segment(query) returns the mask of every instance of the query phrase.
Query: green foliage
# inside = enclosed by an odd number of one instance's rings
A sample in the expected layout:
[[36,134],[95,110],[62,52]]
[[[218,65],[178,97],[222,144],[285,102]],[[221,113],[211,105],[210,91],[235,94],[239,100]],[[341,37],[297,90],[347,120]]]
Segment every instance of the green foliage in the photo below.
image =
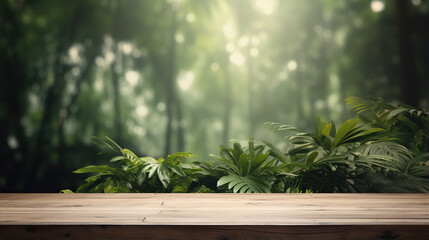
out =
[[226,188],[233,191],[235,193],[266,193],[270,192],[271,186],[273,181],[274,165],[274,159],[270,157],[269,152],[264,151],[266,146],[260,145],[255,145],[252,138],[251,140],[250,138],[248,147],[244,148],[238,143],[234,143],[232,149],[225,146],[219,146],[220,156],[211,155],[217,160],[212,166],[212,172],[220,172],[221,176],[216,185],[221,188]]
[[73,193],[73,191],[69,189],[64,189],[66,190],[61,190],[60,193]]
[[168,155],[165,159],[161,157],[157,159],[150,157],[139,157],[130,150],[122,148],[107,136],[105,140],[100,138],[99,141],[115,153],[121,154],[110,159],[110,162],[115,163],[116,167],[104,165],[90,165],[74,171],[76,173],[93,173],[94,175],[86,179],[86,183],[80,186],[76,192],[169,192],[179,192],[188,190],[188,186],[192,183],[192,179],[185,174],[182,164],[182,160],[189,157],[193,157],[192,153],[184,152],[180,152]]
[[[337,192],[429,192],[429,153],[413,139],[409,139],[401,131],[415,131],[423,134],[420,140],[426,137],[426,129],[427,115],[425,111],[403,106],[397,106],[380,99],[376,102],[358,98],[348,98],[348,104],[359,111],[358,118],[349,119],[337,128],[333,122],[327,123],[317,118],[315,125],[314,132],[308,133],[291,126],[272,122],[265,124],[276,131],[286,131],[287,148],[283,150],[266,141],[257,145],[251,137],[245,147],[235,141],[231,147],[224,145],[219,146],[219,156],[213,155],[214,161],[199,162],[195,161],[190,164],[182,164],[182,160],[194,156],[188,152],[180,152],[169,155],[165,158],[139,157],[130,150],[122,148],[108,137],[99,141],[117,154],[109,160],[117,166],[91,165],[78,169],[74,173],[93,173],[94,175],[86,179],[86,183],[77,188],[77,192],[213,192],[258,193],[280,192],[284,193]],[[410,121],[417,124],[410,129]],[[411,141],[408,145],[400,144],[404,141]],[[65,194],[71,190],[63,190]],[[363,112],[369,112],[364,117]]]
[[[302,132],[292,126],[275,123],[266,123],[276,131],[283,131],[296,132],[296,134],[290,134],[286,137],[290,143],[288,151],[283,153],[272,145],[268,144],[274,156],[279,160],[285,162],[288,171],[298,175],[298,177],[291,178],[286,176],[284,182],[289,184],[293,187],[303,189],[311,189],[316,192],[383,192],[388,189],[387,185],[394,181],[396,185],[395,191],[406,192],[429,192],[429,169],[427,164],[428,154],[422,153],[428,151],[418,142],[427,136],[425,132],[427,119],[427,115],[425,111],[401,105],[397,106],[380,99],[376,102],[354,97],[346,99],[357,110],[360,117],[347,120],[336,130],[334,123],[327,123],[317,119],[315,126],[315,132],[311,133]],[[413,133],[423,137],[416,138],[412,137]],[[370,111],[366,116],[360,115],[366,111]],[[423,124],[417,127],[416,122]],[[392,179],[402,179],[402,181],[396,181]],[[403,145],[404,141],[409,143]]]
[[386,130],[386,137],[394,138],[395,141],[407,147],[416,154],[423,152],[428,152],[429,138],[429,113],[423,109],[409,106],[404,104],[395,105],[380,98],[373,100],[365,99],[357,97],[350,97],[346,99],[346,103],[351,106],[352,109],[356,110],[359,118],[366,124]]

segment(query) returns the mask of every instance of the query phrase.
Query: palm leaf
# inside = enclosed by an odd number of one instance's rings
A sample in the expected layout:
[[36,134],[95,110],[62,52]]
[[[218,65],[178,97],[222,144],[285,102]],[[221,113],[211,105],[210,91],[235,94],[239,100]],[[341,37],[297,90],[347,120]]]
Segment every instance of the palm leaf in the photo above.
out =
[[234,193],[240,192],[241,193],[268,193],[270,192],[271,184],[269,180],[261,178],[262,177],[257,177],[250,175],[245,176],[241,176],[233,174],[229,174],[231,175],[224,176],[218,180],[217,185],[219,187],[228,184],[228,189],[232,189]]

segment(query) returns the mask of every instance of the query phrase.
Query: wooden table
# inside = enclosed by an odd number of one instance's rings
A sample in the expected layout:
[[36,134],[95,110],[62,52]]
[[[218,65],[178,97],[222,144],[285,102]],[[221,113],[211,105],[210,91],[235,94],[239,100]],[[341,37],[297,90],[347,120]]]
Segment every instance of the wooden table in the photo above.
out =
[[429,195],[425,194],[0,194],[0,239],[268,239],[386,239],[429,239]]

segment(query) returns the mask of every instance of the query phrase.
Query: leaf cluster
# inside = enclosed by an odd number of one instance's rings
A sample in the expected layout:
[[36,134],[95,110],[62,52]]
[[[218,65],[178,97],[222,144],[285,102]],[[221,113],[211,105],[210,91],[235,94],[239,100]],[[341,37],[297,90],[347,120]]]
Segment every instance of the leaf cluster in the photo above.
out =
[[[232,146],[224,145],[219,146],[219,155],[211,155],[214,161],[194,162],[190,164],[182,164],[182,160],[194,156],[188,152],[180,152],[169,155],[165,158],[139,157],[130,150],[122,148],[108,137],[98,140],[116,154],[109,160],[115,167],[107,165],[91,165],[78,169],[75,173],[93,173],[75,192],[212,192],[261,193],[280,192],[284,193],[317,192],[429,192],[429,154],[427,149],[429,126],[428,113],[423,110],[404,105],[394,105],[381,99],[373,100],[352,97],[345,100],[358,112],[356,117],[346,121],[337,128],[333,122],[327,122],[317,119],[315,125],[314,132],[304,132],[293,126],[270,122],[265,124],[277,132],[286,132],[287,149],[279,149],[274,144],[264,141],[257,143],[250,138],[246,147],[236,142]],[[72,191],[62,190],[67,193]]]
[[186,192],[193,181],[191,174],[185,174],[189,170],[182,164],[182,160],[189,157],[194,157],[190,152],[180,152],[168,155],[165,159],[161,157],[157,159],[150,157],[139,157],[130,150],[122,148],[107,136],[106,139],[98,139],[101,143],[118,155],[111,158],[110,162],[117,165],[115,167],[104,165],[90,165],[74,171],[76,173],[91,173],[93,175],[86,179],[84,183],[75,192],[103,192],[107,193],[114,192]]

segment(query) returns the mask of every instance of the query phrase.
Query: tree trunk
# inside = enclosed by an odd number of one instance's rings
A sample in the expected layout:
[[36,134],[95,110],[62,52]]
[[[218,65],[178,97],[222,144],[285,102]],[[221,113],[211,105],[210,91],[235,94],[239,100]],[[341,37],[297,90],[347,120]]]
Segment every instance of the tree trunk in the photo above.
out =
[[59,124],[54,120],[58,120],[58,116],[62,94],[64,90],[65,82],[64,76],[71,69],[70,65],[64,65],[61,60],[67,52],[68,49],[72,44],[75,38],[76,32],[75,24],[78,25],[81,17],[83,7],[81,1],[77,1],[72,16],[69,20],[67,28],[64,28],[64,31],[59,33],[58,45],[55,53],[54,70],[54,83],[49,88],[45,100],[43,116],[40,125],[36,138],[36,142],[32,161],[27,164],[26,173],[26,182],[25,187],[27,192],[33,192],[38,191],[40,176],[43,176],[49,162],[45,155],[48,149],[54,147],[50,137],[52,129],[52,124]]
[[256,124],[255,125],[254,105],[254,98],[256,97],[254,92],[253,91],[253,85],[255,84],[254,77],[254,70],[253,72],[254,67],[254,63],[252,57],[253,56],[248,55],[248,62],[247,66],[248,78],[248,118],[249,130],[248,128],[249,137],[254,137]]
[[165,139],[165,143],[164,156],[167,156],[171,151],[172,130],[173,112],[173,104],[175,100],[175,59],[176,55],[175,50],[176,46],[175,37],[177,26],[176,12],[177,10],[175,5],[173,3],[172,7],[171,26],[170,45],[168,57],[168,72],[166,76],[165,86],[167,95],[166,98],[166,107],[167,121]]
[[58,47],[56,60],[53,68],[54,70],[54,82],[50,87],[47,93],[45,100],[43,115],[36,139],[36,143],[32,162],[27,165],[26,188],[26,192],[33,192],[37,191],[39,182],[39,176],[44,176],[45,166],[50,163],[46,158],[46,154],[53,145],[51,136],[53,128],[53,124],[57,123],[59,110],[61,99],[60,97],[64,89],[64,84],[65,82],[64,77],[69,68],[61,63],[61,59],[66,49],[65,45]]
[[114,119],[115,141],[119,142],[117,143],[121,145],[122,139],[122,122],[121,117],[120,98],[120,85],[119,81],[120,75],[117,70],[119,70],[115,68],[119,67],[122,70],[119,66],[121,63],[120,59],[118,59],[120,54],[120,50],[117,50],[116,58],[114,63],[111,64],[111,73],[112,81],[113,93],[114,115]]
[[76,90],[72,95],[69,103],[63,108],[65,112],[66,116],[60,115],[60,116],[58,128],[58,134],[59,140],[58,151],[60,156],[64,156],[66,149],[65,150],[64,129],[64,125],[70,115],[72,106],[74,106],[76,103],[79,97],[82,84],[85,80],[89,78],[92,68],[94,64],[95,57],[97,56],[98,50],[99,49],[93,49],[96,47],[91,47],[88,51],[90,52],[89,53],[87,57],[87,63],[81,75],[77,79],[75,84]]
[[[0,108],[2,108],[0,119],[0,123],[2,127],[0,135],[0,154],[5,161],[0,169],[0,175],[6,179],[6,183],[4,187],[4,191],[15,191],[26,183],[21,180],[26,176],[25,165],[28,161],[31,161],[29,144],[22,125],[21,120],[26,108],[27,100],[27,77],[25,73],[22,69],[26,69],[26,62],[21,56],[26,50],[19,47],[22,40],[21,22],[19,19],[19,10],[16,11],[11,8],[12,3],[0,1],[0,22],[4,23],[0,25],[0,34],[4,43],[0,43],[0,80]],[[11,149],[8,143],[8,137],[12,135],[17,138],[18,144],[17,149]],[[13,183],[18,185],[11,185]]]
[[183,117],[182,104],[179,97],[177,96],[176,102],[177,118],[178,123],[177,130],[177,151],[185,151],[185,128],[183,120]]
[[232,108],[232,98],[231,96],[232,86],[229,74],[229,61],[227,53],[224,53],[225,57],[223,62],[225,63],[223,68],[224,78],[224,106],[223,127],[223,132],[222,137],[223,143],[227,142],[229,138],[230,125],[230,121]]
[[399,54],[400,60],[400,79],[401,97],[403,102],[410,105],[414,106],[418,106],[420,103],[420,85],[419,81],[415,72],[413,51],[412,36],[410,21],[408,10],[409,5],[409,1],[403,0],[395,0],[395,8],[397,21],[398,45]]

